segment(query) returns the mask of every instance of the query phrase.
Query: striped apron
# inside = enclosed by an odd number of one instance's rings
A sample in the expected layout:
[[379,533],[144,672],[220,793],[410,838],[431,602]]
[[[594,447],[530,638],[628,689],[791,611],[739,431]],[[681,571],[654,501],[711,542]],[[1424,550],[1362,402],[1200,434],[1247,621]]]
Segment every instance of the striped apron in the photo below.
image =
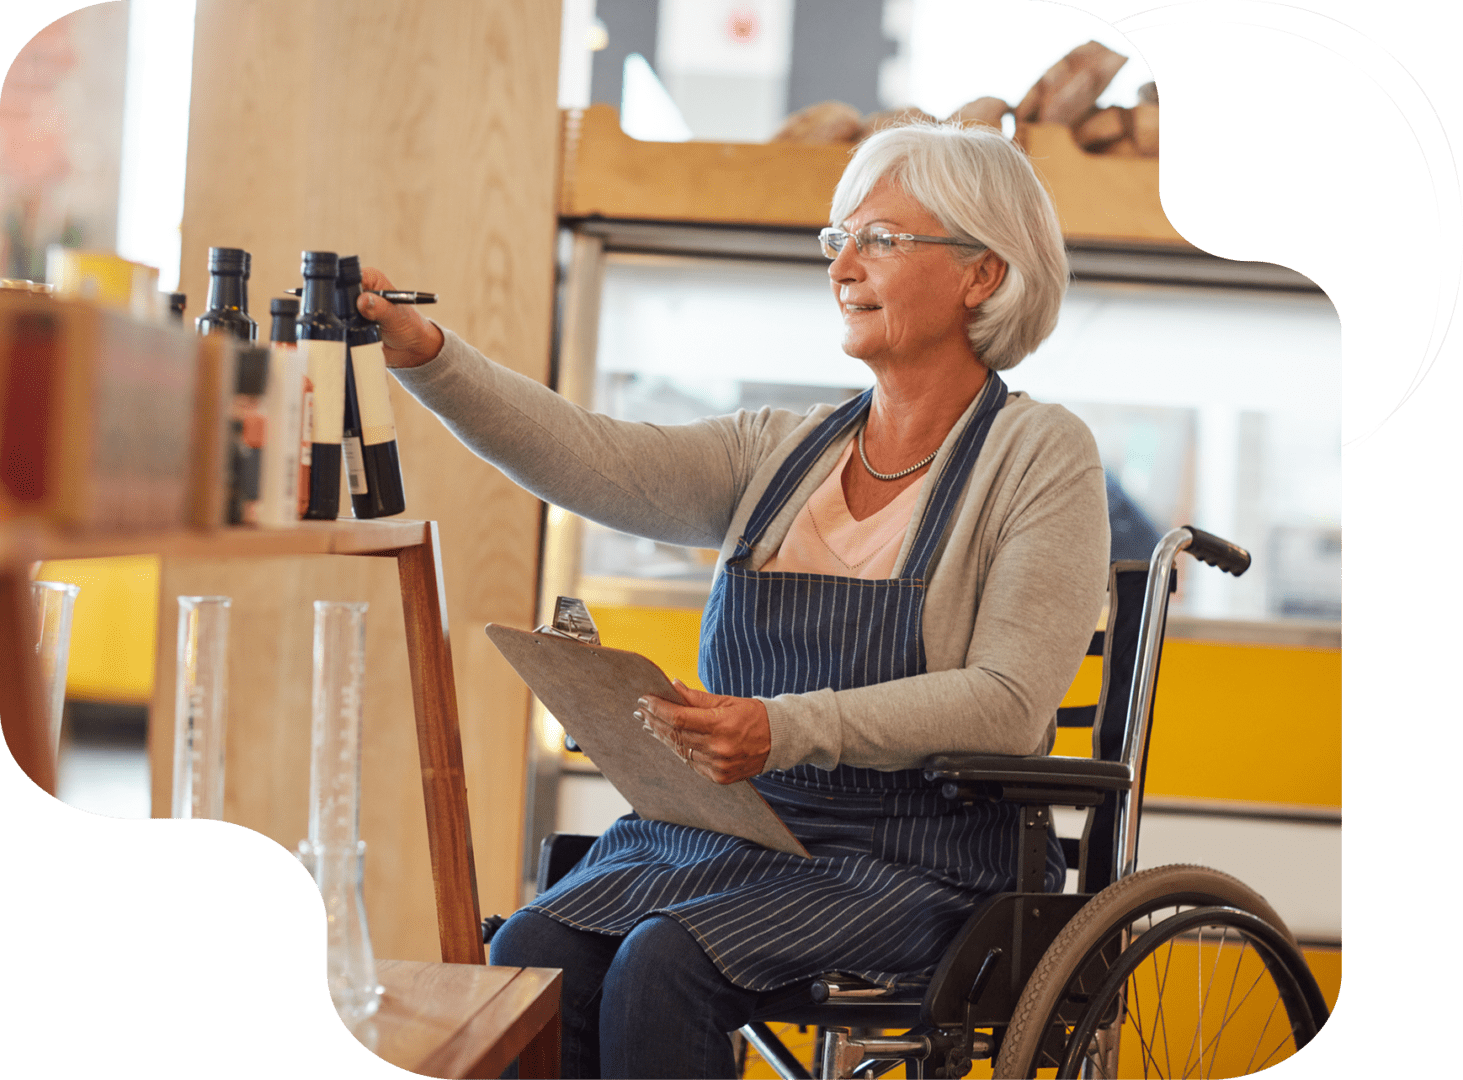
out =
[[[751,780],[813,857],[777,853],[728,835],[627,816],[607,829],[578,866],[528,907],[575,927],[622,935],[650,913],[673,916],[693,934],[726,977],[741,988],[766,991],[835,970],[892,986],[926,978],[980,896],[1015,888],[1017,809],[1004,803],[963,807],[943,799],[916,769],[889,772],[841,765],[830,771],[804,765]],[[926,670],[921,628],[926,574],[1007,390],[1000,377],[990,373],[976,408],[936,477],[900,578],[878,581],[806,573],[753,571],[747,564],[758,539],[829,445],[864,421],[872,390],[840,406],[787,458],[759,502],[709,598],[702,626],[700,676],[710,692],[750,698],[846,689],[922,674]],[[1066,869],[1060,846],[1049,836],[1045,887],[1058,889]]]

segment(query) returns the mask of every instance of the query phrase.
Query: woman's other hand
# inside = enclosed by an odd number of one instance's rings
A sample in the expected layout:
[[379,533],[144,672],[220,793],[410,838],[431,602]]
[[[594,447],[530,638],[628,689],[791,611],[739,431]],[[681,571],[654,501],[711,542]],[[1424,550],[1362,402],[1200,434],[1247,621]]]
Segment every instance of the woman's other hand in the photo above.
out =
[[653,696],[641,698],[635,714],[659,740],[672,749],[699,773],[720,784],[730,784],[759,774],[765,765],[770,748],[770,725],[764,703],[755,699],[715,695],[688,687],[678,679],[673,684],[688,704],[683,705]]
[[[381,297],[363,291],[357,302],[358,311],[368,319],[377,322],[381,328],[384,357],[388,367],[399,368],[419,366],[435,358],[443,346],[444,338],[440,329],[420,314],[414,305],[394,305]],[[372,267],[364,267],[362,271],[362,290],[390,290],[394,287],[382,272]]]

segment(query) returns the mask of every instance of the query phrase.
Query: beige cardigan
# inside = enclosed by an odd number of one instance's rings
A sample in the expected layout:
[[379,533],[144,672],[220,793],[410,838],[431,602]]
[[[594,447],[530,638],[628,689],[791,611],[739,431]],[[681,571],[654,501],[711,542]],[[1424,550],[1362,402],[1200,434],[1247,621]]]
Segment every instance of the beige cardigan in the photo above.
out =
[[[928,576],[923,622],[926,674],[857,689],[782,695],[765,701],[772,729],[767,771],[808,763],[826,769],[842,765],[890,770],[914,767],[932,753],[961,751],[1024,754],[1049,751],[1055,731],[1055,710],[1076,673],[1102,608],[1110,543],[1102,468],[1091,433],[1071,412],[1015,392],[997,416]],[[834,407],[819,405],[804,415],[767,408],[672,425],[627,422],[588,412],[534,381],[491,362],[448,330],[443,350],[426,365],[393,371],[404,387],[435,413],[464,444],[538,497],[609,527],[669,543],[719,549],[718,574],[761,495],[783,460]],[[815,464],[754,548],[751,566],[760,566],[776,551],[803,502],[830,473],[848,440],[836,440]],[[935,475],[974,408],[974,401],[943,443],[929,475]],[[922,492],[895,566],[903,565],[928,492]]]

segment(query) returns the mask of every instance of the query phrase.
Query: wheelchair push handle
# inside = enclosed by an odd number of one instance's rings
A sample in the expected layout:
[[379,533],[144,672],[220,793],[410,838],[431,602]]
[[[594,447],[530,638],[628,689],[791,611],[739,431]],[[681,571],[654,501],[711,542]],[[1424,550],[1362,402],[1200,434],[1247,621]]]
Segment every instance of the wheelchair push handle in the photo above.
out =
[[1184,526],[1193,537],[1187,548],[1188,552],[1199,560],[1236,576],[1240,576],[1251,566],[1251,556],[1246,550],[1228,541],[1190,525]]

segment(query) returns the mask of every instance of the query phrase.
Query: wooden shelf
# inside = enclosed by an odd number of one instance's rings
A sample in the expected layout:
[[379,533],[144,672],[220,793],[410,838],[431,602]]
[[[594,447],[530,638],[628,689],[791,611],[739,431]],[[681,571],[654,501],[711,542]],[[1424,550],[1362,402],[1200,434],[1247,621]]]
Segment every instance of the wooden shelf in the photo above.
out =
[[[854,148],[848,144],[653,142],[637,140],[622,131],[616,109],[599,103],[584,110],[563,111],[559,215],[570,220],[588,218],[817,229],[827,224],[832,194]],[[1159,160],[1111,157],[1084,153],[1063,124],[1018,125],[1016,140],[1026,150],[1053,197],[1067,239],[1190,248],[1165,217],[1159,199]]]
[[1159,197],[1159,159],[1114,157],[1086,153],[1076,144],[1068,127],[1057,124],[1018,124],[1015,140],[1024,148],[1052,196],[1067,241],[1171,245],[1177,248],[1193,250],[1166,218]]
[[563,112],[559,213],[562,217],[750,224],[816,228],[826,225],[832,192],[847,163],[851,146],[828,144],[753,144],[698,142],[670,143],[638,141],[621,130],[617,109],[601,104]]

